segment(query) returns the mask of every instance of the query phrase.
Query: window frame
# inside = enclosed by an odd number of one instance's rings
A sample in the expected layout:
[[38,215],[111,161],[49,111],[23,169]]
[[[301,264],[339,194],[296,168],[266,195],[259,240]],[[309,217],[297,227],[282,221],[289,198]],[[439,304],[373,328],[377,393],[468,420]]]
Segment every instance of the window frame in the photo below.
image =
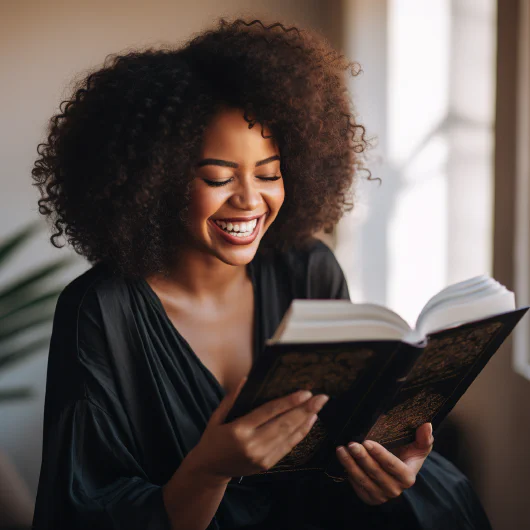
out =
[[[517,306],[530,305],[530,152],[530,2],[522,1],[519,5],[519,23],[517,45],[517,71],[516,78],[517,104],[515,116],[516,141],[515,217],[514,236],[514,280]],[[513,364],[515,371],[530,380],[530,320],[527,314],[516,328],[514,332],[513,357]]]

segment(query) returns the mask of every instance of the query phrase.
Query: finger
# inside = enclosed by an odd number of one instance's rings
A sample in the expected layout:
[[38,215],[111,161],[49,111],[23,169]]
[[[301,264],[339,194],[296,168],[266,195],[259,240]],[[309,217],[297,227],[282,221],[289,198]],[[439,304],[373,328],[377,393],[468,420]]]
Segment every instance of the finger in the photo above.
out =
[[339,447],[337,450],[337,457],[346,470],[348,475],[348,480],[359,497],[366,503],[372,505],[381,504],[387,500],[382,494],[381,490],[376,485],[359,466],[344,447]]
[[400,459],[375,441],[369,440],[365,440],[363,444],[365,448],[369,453],[377,462],[383,470],[395,478],[403,488],[410,488],[415,482],[415,473]]
[[[328,400],[328,396],[320,394],[307,401],[300,406],[290,410],[274,418],[255,430],[255,434],[260,444],[267,446],[278,446],[280,451],[288,451],[302,439],[308,433],[304,429],[305,424],[310,420],[313,415],[318,413]],[[293,444],[291,438],[297,439]],[[303,436],[300,436],[303,430]]]
[[363,445],[357,443],[353,443],[348,446],[350,452],[353,457],[355,462],[364,472],[379,488],[387,498],[392,498],[396,497],[402,493],[402,486],[394,476],[387,473],[379,464],[368,452]]
[[312,414],[309,418],[304,421],[282,442],[278,442],[278,437],[268,442],[269,459],[271,460],[271,464],[272,466],[292,450],[292,448],[302,441],[310,431],[318,418],[317,414]]
[[[289,413],[292,414],[301,421],[304,419],[304,410],[306,417],[309,417],[311,411],[316,412],[310,404],[319,396],[313,396],[311,392],[307,391],[299,391],[283,397],[271,400],[256,408],[245,416],[245,424],[255,429],[262,428],[267,430],[273,422],[271,420]],[[303,407],[309,406],[307,410]]]
[[234,404],[236,399],[248,378],[246,375],[240,381],[236,388],[230,392],[226,394],[217,408],[211,416],[210,421],[215,424],[222,424],[227,416],[229,412]]

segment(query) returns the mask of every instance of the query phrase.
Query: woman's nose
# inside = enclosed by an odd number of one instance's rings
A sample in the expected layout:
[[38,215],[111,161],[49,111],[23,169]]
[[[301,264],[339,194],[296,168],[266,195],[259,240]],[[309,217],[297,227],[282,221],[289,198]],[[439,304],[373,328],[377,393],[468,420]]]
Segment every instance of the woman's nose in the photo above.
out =
[[251,211],[258,208],[262,201],[261,195],[257,186],[248,179],[249,181],[241,182],[238,188],[232,197],[232,202],[237,208]]

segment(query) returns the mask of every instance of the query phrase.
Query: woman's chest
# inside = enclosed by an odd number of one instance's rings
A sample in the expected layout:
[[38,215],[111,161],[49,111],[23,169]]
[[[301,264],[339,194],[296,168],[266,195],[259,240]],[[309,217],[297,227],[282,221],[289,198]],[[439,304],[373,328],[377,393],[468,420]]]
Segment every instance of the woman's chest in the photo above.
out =
[[178,332],[186,341],[193,352],[200,361],[212,374],[227,393],[235,388],[243,376],[248,375],[253,361],[254,329],[254,315],[253,298],[242,296],[237,302],[228,306],[222,311],[217,310],[197,309],[184,312],[170,307],[166,307],[166,312],[173,325]]

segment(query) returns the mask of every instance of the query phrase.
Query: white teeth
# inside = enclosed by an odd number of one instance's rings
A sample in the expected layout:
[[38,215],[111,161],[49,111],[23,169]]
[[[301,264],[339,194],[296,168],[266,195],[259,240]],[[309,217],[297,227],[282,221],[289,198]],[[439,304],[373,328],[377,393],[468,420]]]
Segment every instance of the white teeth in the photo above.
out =
[[231,233],[231,235],[238,237],[247,237],[251,235],[255,228],[257,224],[258,219],[254,219],[248,222],[240,222],[237,224],[232,224],[231,222],[227,222],[219,220],[215,220],[216,224],[226,231]]

